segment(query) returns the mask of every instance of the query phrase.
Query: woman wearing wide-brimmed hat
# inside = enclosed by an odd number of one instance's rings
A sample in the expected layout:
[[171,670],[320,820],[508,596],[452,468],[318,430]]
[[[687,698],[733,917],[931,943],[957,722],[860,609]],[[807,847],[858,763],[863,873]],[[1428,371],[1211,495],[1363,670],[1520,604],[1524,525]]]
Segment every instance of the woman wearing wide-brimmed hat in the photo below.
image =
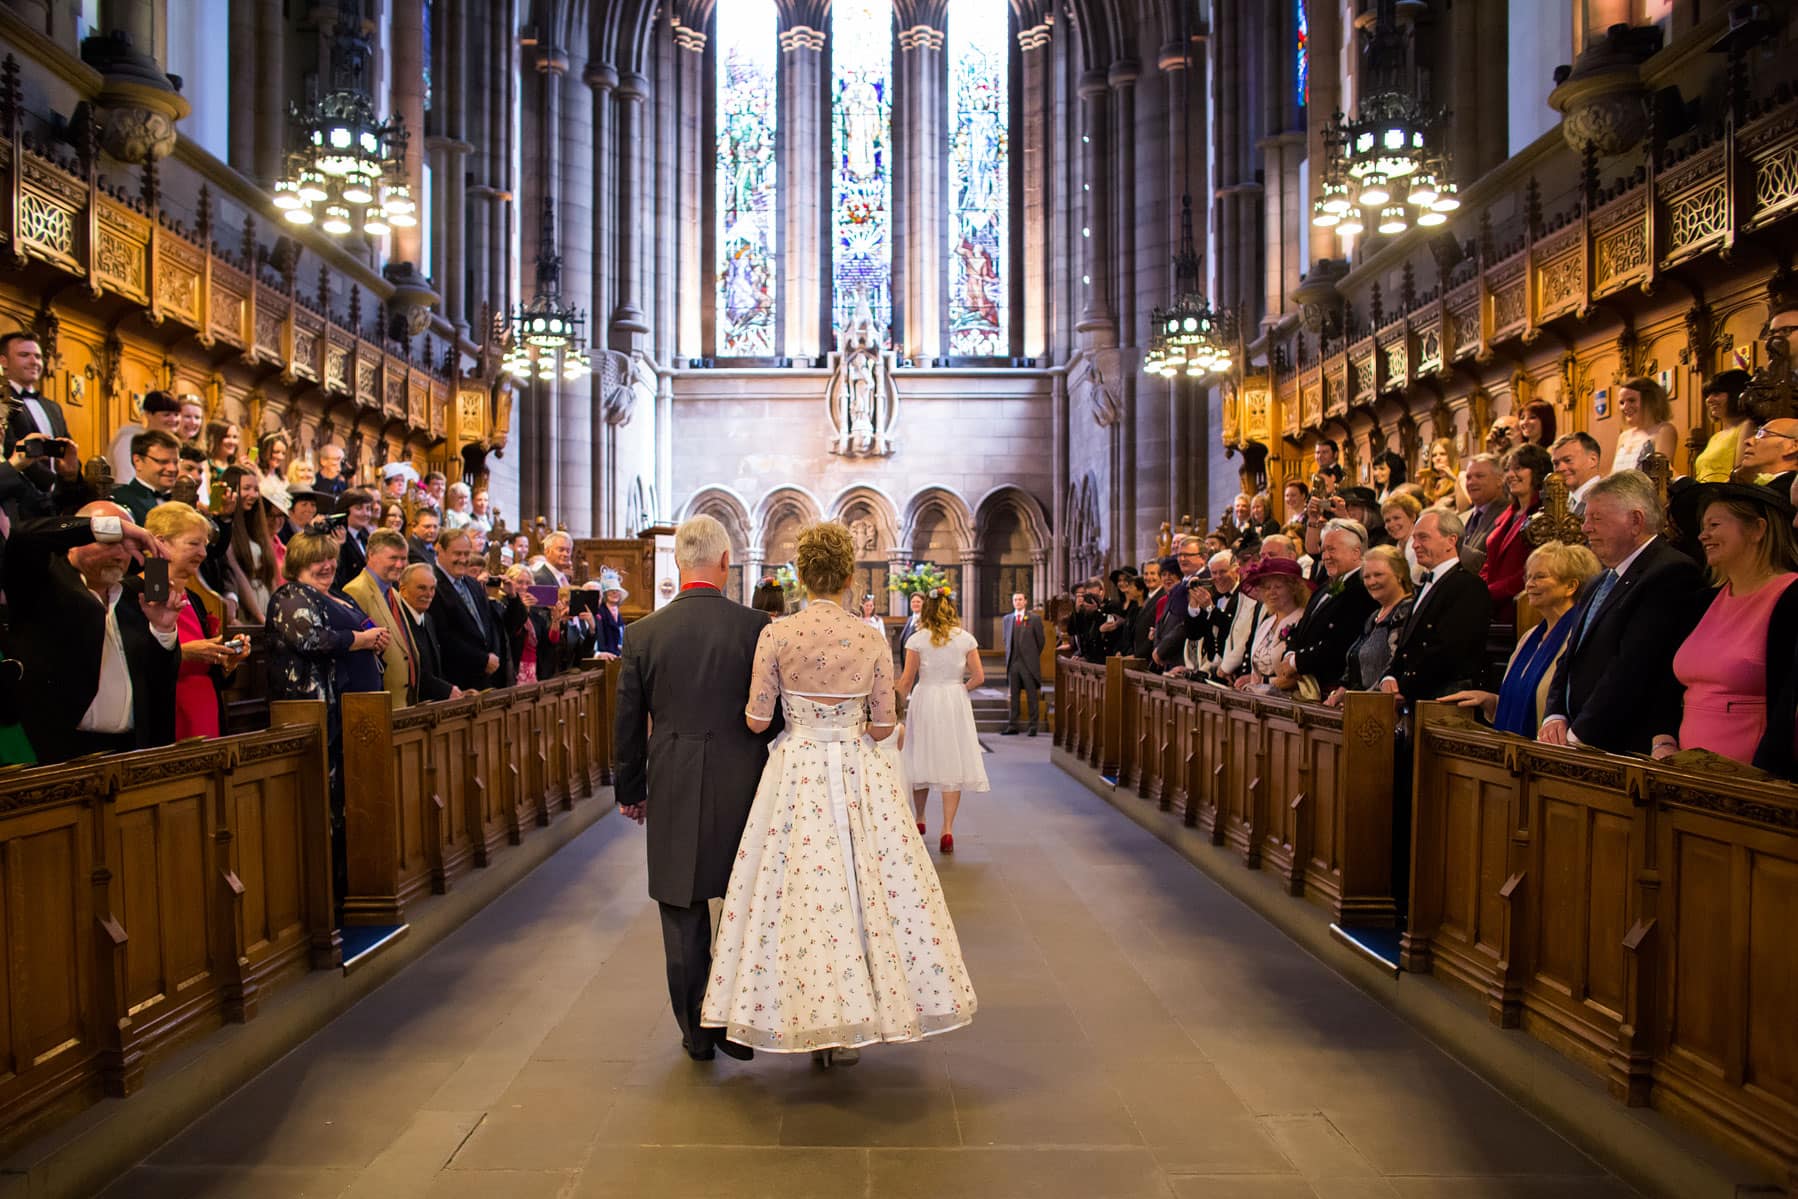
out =
[[1235,689],[1289,692],[1297,689],[1297,674],[1285,664],[1288,638],[1296,628],[1315,587],[1302,573],[1296,560],[1282,558],[1262,558],[1242,574],[1239,586],[1247,597],[1260,603],[1262,614],[1250,638],[1247,671],[1235,680]]
[[1793,509],[1788,498],[1771,489],[1752,484],[1710,483],[1688,488],[1674,503],[1674,519],[1701,544],[1713,580],[1720,584],[1701,620],[1674,655],[1674,672],[1684,689],[1680,728],[1655,732],[1651,753],[1659,759],[1684,749],[1702,748],[1742,762],[1754,761],[1766,734],[1783,739],[1789,769],[1793,728],[1789,711],[1770,720],[1769,702],[1789,694],[1798,622],[1798,552],[1792,525]]

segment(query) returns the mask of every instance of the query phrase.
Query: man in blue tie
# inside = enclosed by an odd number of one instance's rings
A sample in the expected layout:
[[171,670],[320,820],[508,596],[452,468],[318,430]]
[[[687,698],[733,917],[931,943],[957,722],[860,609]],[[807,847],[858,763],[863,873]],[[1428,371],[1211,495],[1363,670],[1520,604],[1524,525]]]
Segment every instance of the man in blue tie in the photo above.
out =
[[1585,745],[1615,753],[1649,753],[1653,732],[1678,727],[1682,692],[1672,668],[1672,658],[1701,615],[1701,569],[1659,534],[1666,515],[1654,483],[1638,470],[1624,470],[1594,485],[1588,494],[1583,526],[1591,549],[1606,569],[1572,613],[1571,639],[1554,678],[1537,740],[1552,745]]

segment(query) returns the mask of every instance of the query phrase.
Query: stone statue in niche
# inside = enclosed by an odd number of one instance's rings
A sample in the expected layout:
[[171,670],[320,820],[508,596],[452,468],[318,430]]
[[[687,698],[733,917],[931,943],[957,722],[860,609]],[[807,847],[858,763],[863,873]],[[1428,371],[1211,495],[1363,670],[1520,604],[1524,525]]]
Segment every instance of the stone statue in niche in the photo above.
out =
[[858,294],[849,322],[838,332],[839,346],[835,370],[829,385],[828,402],[833,433],[831,453],[849,456],[887,456],[893,452],[891,431],[898,398],[891,376],[890,356],[883,348],[883,332],[875,321],[865,292]]

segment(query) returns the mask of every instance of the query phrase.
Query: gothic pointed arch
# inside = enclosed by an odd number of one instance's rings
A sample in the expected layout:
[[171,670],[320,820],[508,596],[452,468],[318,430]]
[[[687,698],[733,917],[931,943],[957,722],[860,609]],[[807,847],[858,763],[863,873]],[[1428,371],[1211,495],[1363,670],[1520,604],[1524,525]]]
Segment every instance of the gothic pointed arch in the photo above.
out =
[[951,489],[933,486],[916,493],[907,504],[900,531],[900,546],[910,549],[919,558],[927,557],[919,551],[933,539],[939,542],[946,539],[950,547],[959,552],[971,552],[974,547],[974,526],[973,513],[965,499]]
[[748,507],[740,495],[730,488],[714,485],[698,492],[687,502],[682,517],[683,521],[699,515],[710,515],[723,524],[730,538],[734,556],[739,556],[751,546],[752,526]]
[[996,521],[1003,516],[1015,517],[1018,526],[1028,534],[1034,550],[1045,550],[1050,542],[1050,524],[1043,506],[1035,496],[1015,485],[1005,484],[990,491],[980,500],[976,510],[976,538],[978,544],[985,545]]
[[883,553],[900,545],[900,522],[897,508],[890,496],[876,486],[861,484],[847,488],[832,501],[829,509],[831,519],[836,520],[853,529],[855,521],[864,520],[871,522],[875,539],[875,548]]
[[771,491],[758,506],[753,526],[752,544],[760,548],[765,563],[776,565],[791,561],[795,542],[801,529],[822,519],[822,510],[815,496],[803,487],[787,486]]

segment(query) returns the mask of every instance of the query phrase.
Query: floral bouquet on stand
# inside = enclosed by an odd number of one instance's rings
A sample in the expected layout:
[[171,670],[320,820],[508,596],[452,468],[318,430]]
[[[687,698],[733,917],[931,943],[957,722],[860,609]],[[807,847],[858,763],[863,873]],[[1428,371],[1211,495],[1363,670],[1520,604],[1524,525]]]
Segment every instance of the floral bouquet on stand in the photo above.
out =
[[921,594],[926,595],[939,590],[952,595],[951,581],[942,569],[929,562],[915,563],[908,569],[896,572],[890,578],[888,591],[901,593],[908,597]]
[[798,578],[795,567],[790,562],[778,567],[771,576],[782,589],[787,613],[791,614],[799,611],[803,605],[804,590]]

